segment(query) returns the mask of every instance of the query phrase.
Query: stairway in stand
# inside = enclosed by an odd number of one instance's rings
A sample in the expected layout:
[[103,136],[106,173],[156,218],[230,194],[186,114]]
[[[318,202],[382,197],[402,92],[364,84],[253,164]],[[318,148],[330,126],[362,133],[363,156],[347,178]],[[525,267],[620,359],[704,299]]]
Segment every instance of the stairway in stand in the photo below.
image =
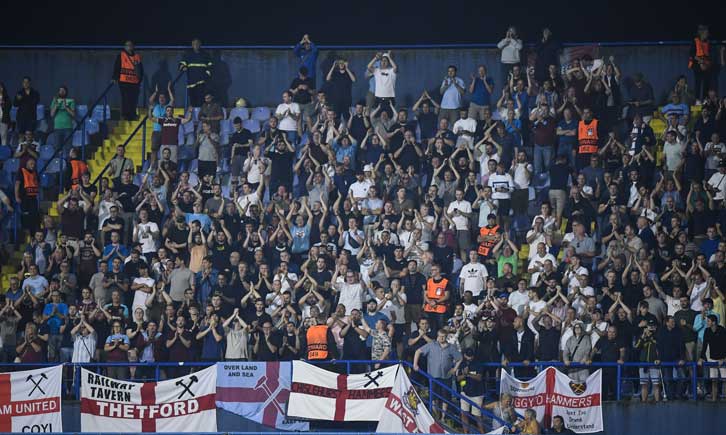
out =
[[[108,121],[109,133],[108,138],[103,141],[103,145],[96,150],[91,157],[86,159],[91,176],[91,181],[95,179],[105,166],[116,154],[117,146],[123,145],[130,135],[142,120],[137,121]],[[16,250],[11,253],[8,264],[3,265],[0,271],[0,284],[3,291],[9,287],[10,277],[16,274],[29,240],[26,238]],[[141,169],[142,161],[142,140],[143,126],[126,146],[125,156],[133,161],[136,173]],[[41,201],[41,213],[51,215],[58,225],[60,219],[56,208],[57,200],[67,192],[62,191],[58,198],[46,198],[52,201]],[[146,141],[147,153],[151,151],[151,143],[152,123],[147,120],[146,133]]]

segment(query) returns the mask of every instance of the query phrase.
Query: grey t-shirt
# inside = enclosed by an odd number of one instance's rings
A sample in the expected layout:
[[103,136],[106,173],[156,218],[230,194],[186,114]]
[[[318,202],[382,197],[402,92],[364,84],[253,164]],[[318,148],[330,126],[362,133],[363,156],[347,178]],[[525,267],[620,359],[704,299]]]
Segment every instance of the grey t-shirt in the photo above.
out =
[[448,373],[454,366],[456,362],[462,358],[461,354],[454,345],[449,344],[443,349],[437,341],[433,341],[423,346],[420,350],[422,356],[427,358],[427,369],[429,374],[434,377],[440,379],[448,379],[451,377]]
[[182,302],[184,299],[184,293],[187,288],[192,288],[194,281],[194,273],[189,268],[179,269],[177,268],[172,271],[169,277],[170,285],[170,296],[173,301],[178,302]]
[[218,162],[218,155],[217,148],[214,144],[218,145],[220,141],[219,135],[216,133],[210,133],[207,137],[207,135],[200,136],[199,144],[198,159],[202,161],[211,161]]

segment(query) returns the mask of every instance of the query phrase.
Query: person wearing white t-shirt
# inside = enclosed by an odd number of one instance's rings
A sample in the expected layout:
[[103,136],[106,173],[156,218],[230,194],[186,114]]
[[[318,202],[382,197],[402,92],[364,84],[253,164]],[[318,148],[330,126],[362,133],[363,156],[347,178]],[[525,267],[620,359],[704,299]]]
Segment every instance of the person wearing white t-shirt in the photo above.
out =
[[508,299],[508,303],[511,308],[516,311],[518,316],[522,316],[524,312],[524,307],[528,305],[530,301],[529,289],[528,289],[525,281],[520,279],[517,285],[517,289],[510,294]]
[[153,291],[155,283],[154,279],[149,276],[148,267],[145,263],[141,262],[139,266],[139,277],[135,278],[132,283],[130,289],[134,291],[134,295],[131,312],[134,312],[137,308],[141,308],[144,312],[144,316],[146,319],[146,308],[147,310],[146,302],[150,295]]
[[156,253],[160,232],[157,224],[148,220],[148,211],[145,209],[140,209],[139,214],[140,222],[135,226],[133,233],[133,241],[141,244],[142,254],[146,257],[148,262],[150,262],[152,254]]
[[[389,100],[395,103],[395,89],[397,74],[397,66],[393,60],[389,51],[385,53],[377,53],[375,57],[370,61],[367,67],[368,75],[374,77],[375,85],[375,91],[376,105],[380,105],[384,108],[383,102]],[[375,64],[380,61],[380,65],[375,67]]]
[[484,264],[479,262],[479,256],[476,249],[471,249],[469,252],[469,263],[463,266],[460,272],[459,278],[460,282],[460,290],[462,295],[467,291],[471,291],[473,298],[479,298],[480,294],[484,291],[486,280],[488,276],[488,272]]
[[722,162],[719,164],[718,171],[711,176],[708,181],[708,185],[710,188],[711,192],[715,193],[713,197],[714,201],[723,201],[726,197],[726,163]]
[[575,287],[582,287],[581,278],[584,277],[586,278],[589,274],[587,268],[583,267],[581,264],[580,258],[575,255],[570,258],[570,264],[564,274],[563,283],[568,285],[568,295],[573,291]]
[[360,171],[356,174],[357,180],[349,186],[349,193],[357,203],[359,203],[364,200],[368,198],[368,189],[375,184],[372,181],[364,177],[364,172]]
[[282,93],[283,103],[278,105],[275,112],[275,116],[279,121],[278,129],[286,133],[288,141],[292,144],[296,144],[298,126],[298,122],[301,113],[299,105],[292,101],[292,95],[288,90]]
[[540,243],[547,245],[547,238],[544,229],[544,219],[540,217],[541,218],[536,218],[532,229],[527,232],[526,236],[526,240],[530,247],[528,258],[531,260],[537,251],[535,249],[531,249],[531,247],[538,247]]
[[551,261],[553,266],[557,266],[556,258],[551,254],[547,252],[545,243],[538,243],[535,251],[533,255],[530,255],[530,260],[528,266],[528,271],[531,276],[531,280],[530,285],[535,286],[540,275],[544,270],[545,263],[547,260]]
[[498,161],[495,173],[490,175],[488,181],[488,185],[493,189],[492,198],[498,201],[498,215],[500,218],[508,218],[511,208],[511,195],[514,190],[514,183],[511,175],[505,172],[504,164]]
[[454,122],[452,132],[457,135],[457,146],[461,143],[465,143],[469,149],[472,149],[474,145],[474,136],[477,129],[477,121],[471,117],[468,110],[464,108],[460,110],[460,118]]
[[261,182],[257,187],[257,191],[253,191],[251,183],[244,183],[242,187],[242,193],[238,195],[236,189],[233,196],[235,196],[234,201],[237,206],[239,211],[244,213],[247,217],[251,217],[250,206],[254,204],[260,205],[260,198],[264,189],[264,182]]

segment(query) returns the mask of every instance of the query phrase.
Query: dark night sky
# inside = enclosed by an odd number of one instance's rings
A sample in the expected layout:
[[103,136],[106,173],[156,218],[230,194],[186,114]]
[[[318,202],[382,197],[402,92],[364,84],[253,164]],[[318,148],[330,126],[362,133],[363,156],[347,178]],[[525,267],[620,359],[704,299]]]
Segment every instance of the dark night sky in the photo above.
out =
[[[192,36],[197,35],[207,44],[244,44],[289,45],[297,41],[307,31],[318,44],[493,43],[500,38],[509,24],[518,25],[526,41],[533,41],[542,25],[549,25],[560,39],[567,42],[657,40],[681,40],[691,38],[697,22],[711,24],[713,38],[726,39],[726,1],[678,1],[682,6],[669,7],[666,0],[596,1],[547,1],[461,0],[413,1],[377,0],[370,1],[352,0],[292,2],[263,0],[249,0],[218,2],[199,0],[192,2],[113,1],[41,2],[22,0],[3,5],[0,44],[117,44],[126,38],[132,38],[139,44],[187,44]],[[699,9],[688,6],[698,3]]]

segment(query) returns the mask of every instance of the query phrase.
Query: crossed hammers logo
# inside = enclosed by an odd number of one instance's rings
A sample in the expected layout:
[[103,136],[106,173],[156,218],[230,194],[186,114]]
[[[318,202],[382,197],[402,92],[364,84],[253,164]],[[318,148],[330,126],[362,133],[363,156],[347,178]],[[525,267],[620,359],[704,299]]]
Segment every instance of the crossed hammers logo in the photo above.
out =
[[37,377],[41,378],[36,381],[33,376],[34,375],[29,375],[26,379],[26,383],[28,382],[32,382],[34,386],[28,395],[28,397],[32,396],[32,394],[37,390],[35,389],[39,390],[43,395],[47,394],[45,392],[40,385],[41,384],[43,380],[47,380],[48,378],[46,374],[42,373]]
[[381,386],[378,384],[377,379],[384,376],[382,371],[378,371],[375,375],[376,376],[372,376],[372,373],[366,373],[364,376],[370,380],[364,385],[364,388],[368,387],[369,385],[373,384],[377,387]]
[[191,397],[195,397],[195,394],[191,391],[190,387],[195,383],[198,382],[198,378],[194,375],[189,376],[189,383],[185,384],[182,379],[180,379],[174,384],[183,388],[182,392],[180,394],[177,398],[178,400],[181,399],[187,392]]

